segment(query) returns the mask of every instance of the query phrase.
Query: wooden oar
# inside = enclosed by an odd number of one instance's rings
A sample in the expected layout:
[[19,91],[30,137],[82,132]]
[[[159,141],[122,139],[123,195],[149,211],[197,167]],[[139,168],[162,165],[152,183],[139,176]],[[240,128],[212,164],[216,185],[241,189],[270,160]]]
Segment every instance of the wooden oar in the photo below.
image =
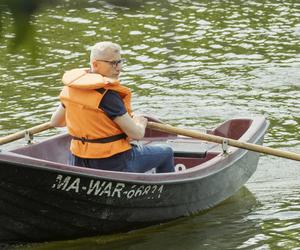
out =
[[[226,140],[228,145],[252,151],[271,155],[289,159],[293,160],[300,161],[300,154],[271,148],[263,146],[250,143],[243,142],[236,140],[219,136],[212,135],[190,130],[175,127],[170,125],[153,122],[148,122],[147,127],[151,129],[185,136],[221,144]],[[24,137],[26,133],[35,134],[46,130],[52,128],[49,121],[45,123],[41,124],[31,128],[6,136],[0,138],[0,145],[20,139]]]
[[17,140],[22,138],[26,136],[24,135],[27,133],[31,134],[35,134],[46,130],[50,128],[51,128],[50,122],[46,122],[46,123],[41,124],[25,130],[17,132],[13,134],[5,136],[0,138],[0,145],[1,145]]
[[148,122],[147,126],[148,128],[164,132],[181,135],[194,138],[201,139],[201,140],[213,142],[221,144],[226,140],[228,145],[261,153],[276,156],[293,160],[300,161],[300,154],[285,151],[259,145],[250,143],[243,142],[236,140],[223,137],[203,133],[175,127],[170,125],[152,122]]

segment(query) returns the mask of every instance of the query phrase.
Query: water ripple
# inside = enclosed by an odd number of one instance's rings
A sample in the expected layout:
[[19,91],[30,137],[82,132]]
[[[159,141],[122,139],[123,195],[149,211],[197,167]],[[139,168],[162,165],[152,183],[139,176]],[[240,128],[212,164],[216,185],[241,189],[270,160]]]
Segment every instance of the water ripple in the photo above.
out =
[[[281,3],[272,0],[237,3],[233,1],[210,1],[206,2],[169,0],[165,1],[143,1],[141,9],[131,9],[102,1],[91,1],[83,8],[70,8],[70,1],[61,1],[57,7],[45,9],[35,17],[38,56],[34,65],[31,60],[29,53],[22,49],[20,53],[12,54],[5,45],[14,37],[10,25],[11,17],[8,13],[3,20],[3,42],[0,46],[0,109],[1,125],[0,136],[33,126],[48,120],[58,103],[58,95],[62,85],[61,78],[64,71],[76,67],[88,67],[89,49],[96,42],[103,40],[112,40],[122,45],[124,56],[127,60],[121,78],[124,84],[133,89],[133,107],[135,112],[141,113],[154,114],[166,122],[183,127],[197,128],[210,128],[227,119],[238,116],[265,115],[271,123],[265,139],[265,145],[295,152],[300,152],[300,120],[299,115],[300,101],[300,69],[299,42],[300,30],[299,19],[300,15],[299,4],[291,0]],[[192,232],[187,242],[192,243],[191,238],[198,239],[194,249],[205,248],[219,241],[220,246],[228,245],[228,249],[271,249],[282,248],[291,249],[299,246],[300,205],[299,194],[299,165],[270,156],[262,156],[256,174],[247,185],[257,198],[259,205],[244,214],[242,218],[232,217],[226,225],[230,233],[227,237],[217,233],[221,224],[228,219],[228,211],[219,218],[219,225],[214,216],[199,235]],[[212,235],[205,234],[207,228],[212,228]],[[206,237],[202,239],[202,232]]]

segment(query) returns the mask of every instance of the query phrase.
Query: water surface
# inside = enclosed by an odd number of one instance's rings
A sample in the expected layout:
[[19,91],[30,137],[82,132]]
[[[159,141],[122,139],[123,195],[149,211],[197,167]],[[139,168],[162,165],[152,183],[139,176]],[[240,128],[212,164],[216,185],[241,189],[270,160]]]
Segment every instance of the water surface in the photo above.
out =
[[[58,102],[58,95],[61,88],[60,80],[64,71],[76,67],[88,67],[89,47],[98,41],[111,40],[121,44],[124,56],[127,60],[121,78],[122,82],[133,90],[133,107],[135,112],[152,114],[173,125],[195,129],[210,128],[232,117],[263,115],[271,122],[265,141],[266,146],[300,153],[300,49],[299,45],[300,31],[300,3],[291,0],[282,2],[273,0],[261,1],[140,1],[141,7],[129,8],[110,4],[104,1],[85,1],[78,6],[66,0],[44,9],[36,16],[35,21],[38,56],[34,64],[27,51],[21,51],[17,54],[11,54],[6,45],[13,38],[11,16],[8,12],[4,25],[5,39],[1,40],[0,53],[0,136],[8,134],[48,121]],[[258,170],[241,191],[219,206],[206,212],[166,224],[125,234],[83,239],[72,241],[23,246],[24,249],[159,249],[248,249],[300,249],[300,163],[271,156],[261,156]],[[38,136],[37,140],[63,131],[50,130]],[[12,145],[23,145],[21,139]]]

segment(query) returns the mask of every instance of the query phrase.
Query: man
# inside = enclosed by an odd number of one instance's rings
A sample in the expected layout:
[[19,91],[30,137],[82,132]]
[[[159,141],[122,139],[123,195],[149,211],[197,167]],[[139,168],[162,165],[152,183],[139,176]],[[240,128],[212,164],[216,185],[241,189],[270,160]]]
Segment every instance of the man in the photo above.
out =
[[137,172],[145,172],[155,167],[157,173],[174,172],[173,152],[171,148],[163,145],[159,146],[143,145],[138,146],[130,144],[130,139],[139,140],[144,137],[147,121],[146,117],[138,116],[132,117],[131,112],[131,91],[126,87],[121,85],[118,79],[121,72],[123,60],[120,53],[121,49],[119,45],[109,42],[101,42],[94,45],[91,50],[90,59],[91,69],[74,69],[66,72],[62,79],[64,86],[60,94],[61,103],[51,118],[51,125],[55,127],[63,126],[67,126],[69,134],[73,137],[70,145],[71,155],[70,164],[78,166],[116,171]]

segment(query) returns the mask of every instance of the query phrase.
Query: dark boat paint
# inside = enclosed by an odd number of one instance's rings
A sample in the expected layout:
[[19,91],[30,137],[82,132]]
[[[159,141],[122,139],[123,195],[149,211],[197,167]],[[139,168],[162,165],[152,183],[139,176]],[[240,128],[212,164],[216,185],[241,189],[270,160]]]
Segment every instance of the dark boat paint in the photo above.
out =
[[[259,154],[229,146],[228,153],[224,154],[220,145],[149,130],[143,143],[154,143],[158,141],[168,143],[175,147],[174,143],[185,147],[185,152],[177,151],[175,162],[184,164],[188,169],[178,172],[161,174],[143,173],[145,174],[115,172],[83,168],[66,165],[67,155],[70,140],[67,135],[59,135],[39,143],[27,146],[8,152],[0,152],[0,242],[32,242],[69,239],[81,237],[119,232],[147,226],[185,216],[213,207],[232,195],[243,186],[256,170]],[[262,144],[268,124],[263,117],[249,119],[233,119],[222,124],[210,133],[248,142]],[[188,157],[188,152],[194,156]]]

